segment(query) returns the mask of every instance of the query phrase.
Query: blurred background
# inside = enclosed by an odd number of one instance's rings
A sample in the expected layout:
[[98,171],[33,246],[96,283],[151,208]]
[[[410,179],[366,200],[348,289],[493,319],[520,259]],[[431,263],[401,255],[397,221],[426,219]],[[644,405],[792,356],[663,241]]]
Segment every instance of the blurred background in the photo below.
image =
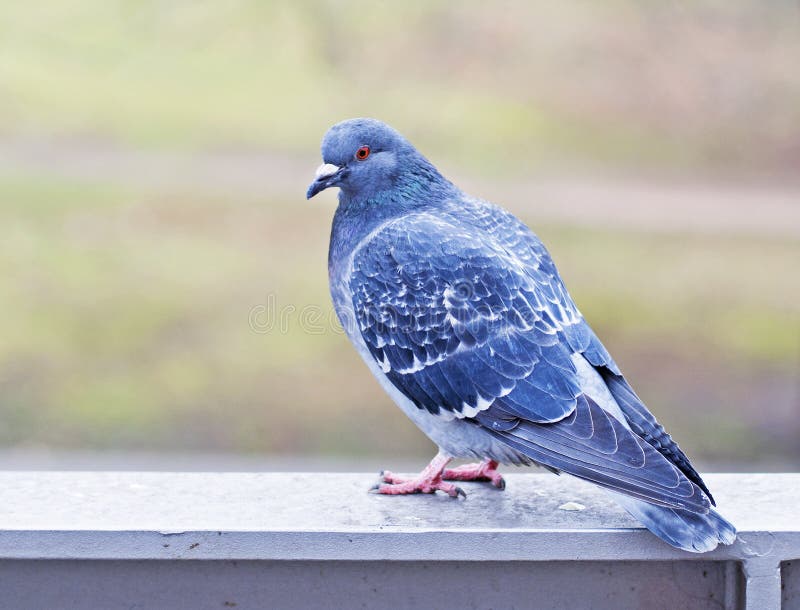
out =
[[700,466],[723,470],[800,469],[800,5],[794,0],[443,3],[196,1],[159,2],[84,0],[0,5],[0,468],[365,469],[425,464],[434,447],[385,396],[333,321],[327,289],[327,242],[337,194],[329,191],[307,203],[303,195],[320,160],[319,141],[330,124],[354,116],[375,116],[397,127],[452,179],[470,193],[502,204],[524,219],[547,243],[576,302],[650,408]]

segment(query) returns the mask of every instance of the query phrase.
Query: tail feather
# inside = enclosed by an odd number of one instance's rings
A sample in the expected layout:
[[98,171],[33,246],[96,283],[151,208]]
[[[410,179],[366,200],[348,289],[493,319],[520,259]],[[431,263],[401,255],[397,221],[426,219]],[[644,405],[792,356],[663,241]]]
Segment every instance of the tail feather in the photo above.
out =
[[730,546],[736,539],[736,528],[715,510],[711,509],[706,514],[659,506],[617,493],[609,492],[629,513],[642,523],[654,534],[672,546],[691,552],[703,553],[714,549],[721,543]]

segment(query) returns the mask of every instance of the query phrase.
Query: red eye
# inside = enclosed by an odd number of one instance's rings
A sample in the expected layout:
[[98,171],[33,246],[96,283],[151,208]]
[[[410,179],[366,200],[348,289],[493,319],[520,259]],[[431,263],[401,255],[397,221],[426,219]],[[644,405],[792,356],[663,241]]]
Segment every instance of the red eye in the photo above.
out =
[[357,150],[355,154],[356,159],[360,161],[366,160],[370,154],[370,146],[364,145]]

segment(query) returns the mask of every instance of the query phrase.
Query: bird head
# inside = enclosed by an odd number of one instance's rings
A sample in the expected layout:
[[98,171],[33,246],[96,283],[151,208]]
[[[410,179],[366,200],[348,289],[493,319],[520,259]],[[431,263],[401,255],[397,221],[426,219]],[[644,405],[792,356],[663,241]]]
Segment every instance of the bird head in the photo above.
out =
[[420,160],[425,161],[408,141],[394,129],[378,120],[366,118],[344,120],[330,128],[323,139],[321,148],[323,163],[317,170],[315,177],[307,192],[307,199],[330,187],[339,187],[347,198],[368,198],[380,192],[393,188],[401,174]]

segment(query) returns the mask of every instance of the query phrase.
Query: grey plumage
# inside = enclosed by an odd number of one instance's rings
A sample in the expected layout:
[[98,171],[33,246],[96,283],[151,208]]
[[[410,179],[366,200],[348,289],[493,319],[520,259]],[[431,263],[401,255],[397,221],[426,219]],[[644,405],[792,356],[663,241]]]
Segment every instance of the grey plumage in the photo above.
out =
[[494,205],[467,196],[445,178],[397,132],[376,120],[356,119],[335,125],[323,139],[323,165],[307,196],[334,185],[341,189],[331,235],[329,270],[332,298],[347,334],[375,376],[400,407],[449,457],[473,457],[517,464],[535,463],[591,481],[611,491],[625,508],[668,543],[692,551],[706,551],[735,539],[735,529],[712,509],[713,498],[689,460],[642,403],[570,297],[547,250],[537,236],[512,214]]

